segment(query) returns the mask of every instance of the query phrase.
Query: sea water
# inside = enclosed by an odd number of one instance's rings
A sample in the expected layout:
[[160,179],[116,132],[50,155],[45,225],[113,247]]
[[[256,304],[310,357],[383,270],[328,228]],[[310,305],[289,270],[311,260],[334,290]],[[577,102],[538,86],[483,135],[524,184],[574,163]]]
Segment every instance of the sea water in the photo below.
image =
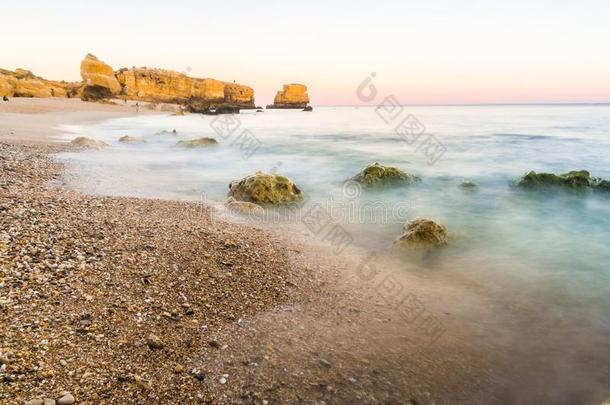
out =
[[[110,146],[100,150],[59,154],[59,159],[67,164],[69,185],[85,192],[106,195],[183,199],[223,205],[230,182],[260,171],[282,174],[292,179],[306,195],[306,202],[297,211],[266,216],[265,221],[287,221],[305,232],[324,233],[303,223],[313,206],[322,211],[332,227],[340,226],[353,244],[376,250],[388,250],[405,222],[416,217],[432,218],[446,225],[450,236],[449,246],[436,253],[431,261],[422,262],[422,271],[441,272],[480,281],[504,298],[535,311],[536,334],[508,322],[503,326],[513,334],[522,334],[521,348],[529,341],[538,355],[541,347],[534,345],[548,332],[563,343],[555,345],[552,353],[562,352],[560,363],[548,365],[559,374],[574,372],[591,384],[607,385],[608,376],[600,377],[595,370],[582,364],[594,357],[604,367],[610,366],[610,193],[557,190],[525,190],[515,187],[515,180],[528,171],[562,173],[572,170],[588,169],[592,175],[610,179],[610,105],[527,105],[519,106],[407,106],[409,130],[400,130],[384,111],[371,107],[320,107],[311,112],[289,110],[243,111],[238,116],[170,115],[144,115],[108,120],[95,125],[64,127],[66,139],[82,135],[105,141]],[[345,181],[375,161],[421,177],[421,182],[396,187],[370,190]],[[219,141],[217,146],[194,149],[176,147],[177,141],[211,136]],[[143,144],[122,144],[117,139],[126,134],[143,138]],[[464,180],[476,183],[476,188],[460,187]],[[565,384],[565,375],[556,376],[556,384]],[[508,339],[499,330],[488,332]]]

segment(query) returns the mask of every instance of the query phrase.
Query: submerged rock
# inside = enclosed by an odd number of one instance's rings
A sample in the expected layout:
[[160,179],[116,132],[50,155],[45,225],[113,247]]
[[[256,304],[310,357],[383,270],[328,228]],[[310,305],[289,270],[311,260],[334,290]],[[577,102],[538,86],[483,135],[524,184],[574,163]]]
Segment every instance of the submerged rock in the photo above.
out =
[[213,138],[204,137],[196,139],[185,141],[187,140],[182,140],[177,142],[176,146],[191,148],[207,147],[217,145],[218,142]]
[[290,204],[298,202],[303,199],[303,193],[291,180],[284,176],[276,174],[268,174],[260,171],[255,174],[248,176],[240,180],[233,181],[229,186],[229,191],[228,196],[240,201],[252,202],[257,204],[266,205],[273,205]]
[[233,197],[229,197],[225,202],[225,206],[231,210],[239,213],[247,215],[262,216],[264,212],[263,208],[259,205],[251,202],[243,201],[238,201]]
[[447,230],[445,226],[430,219],[422,218],[416,218],[404,224],[404,232],[399,238],[394,241],[394,246],[399,248],[422,249],[427,249],[441,247],[447,245],[448,239]]
[[178,133],[176,129],[171,130],[173,131],[163,130],[155,133],[155,135],[177,135]]
[[531,188],[551,186],[561,186],[576,189],[580,189],[589,187],[591,178],[590,173],[584,169],[579,171],[571,171],[564,174],[558,175],[551,173],[538,173],[531,171],[523,176],[519,181],[517,185],[524,188]]
[[108,146],[105,142],[86,137],[82,136],[76,138],[71,141],[71,144],[76,146],[94,148],[101,148],[107,146]]
[[408,174],[394,167],[386,166],[376,162],[367,167],[357,175],[349,180],[355,181],[367,187],[373,186],[388,185],[403,183],[411,183],[421,181],[420,177],[410,174]]
[[144,142],[144,140],[138,137],[128,136],[130,135],[125,135],[119,138],[119,142],[126,143],[134,144],[136,143],[140,143]]
[[465,180],[461,182],[460,187],[466,189],[473,189],[477,187],[477,184],[471,181]]

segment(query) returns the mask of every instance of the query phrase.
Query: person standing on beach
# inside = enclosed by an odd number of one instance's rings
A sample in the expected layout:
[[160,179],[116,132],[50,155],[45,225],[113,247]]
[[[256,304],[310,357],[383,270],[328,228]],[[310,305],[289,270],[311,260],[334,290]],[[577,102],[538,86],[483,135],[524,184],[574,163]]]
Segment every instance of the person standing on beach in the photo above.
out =
[[136,112],[139,112],[139,103],[136,103],[135,108],[136,106]]

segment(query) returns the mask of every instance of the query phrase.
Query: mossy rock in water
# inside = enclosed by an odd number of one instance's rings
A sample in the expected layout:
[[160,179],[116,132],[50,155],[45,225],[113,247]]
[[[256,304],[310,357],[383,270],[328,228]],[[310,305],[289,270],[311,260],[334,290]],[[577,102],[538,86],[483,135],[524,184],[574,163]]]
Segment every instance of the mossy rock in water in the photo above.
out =
[[295,203],[303,200],[303,193],[291,180],[284,176],[276,174],[268,174],[260,171],[255,174],[248,176],[240,180],[233,181],[229,186],[229,191],[228,196],[234,198],[238,201],[244,201],[264,205],[282,205]]
[[184,140],[177,142],[176,146],[191,148],[206,147],[217,145],[217,141],[213,138],[212,138],[202,137],[204,138],[195,139],[186,141]]
[[98,149],[103,147],[108,146],[105,142],[82,136],[81,136],[72,140],[70,144],[81,147],[94,148],[98,148]]
[[394,247],[413,249],[428,249],[441,247],[447,245],[448,241],[447,228],[443,225],[430,219],[422,218],[416,218],[404,224],[404,232],[399,238],[394,241]]
[[585,170],[581,170],[579,171],[571,171],[564,174],[558,175],[551,173],[538,173],[531,171],[522,177],[519,181],[517,185],[524,188],[532,188],[552,186],[557,186],[575,189],[581,189],[589,187],[591,183],[591,177],[589,172]]
[[386,166],[376,162],[367,167],[351,179],[350,180],[355,181],[367,187],[386,185],[393,185],[403,183],[411,183],[421,181],[420,177],[410,174],[408,174],[394,167]]

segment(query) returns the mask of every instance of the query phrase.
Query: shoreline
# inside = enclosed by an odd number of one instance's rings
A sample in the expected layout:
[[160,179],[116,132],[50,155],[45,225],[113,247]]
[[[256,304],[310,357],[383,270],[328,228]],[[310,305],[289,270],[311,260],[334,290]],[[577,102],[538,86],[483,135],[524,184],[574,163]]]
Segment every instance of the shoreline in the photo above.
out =
[[[211,223],[203,204],[139,198],[91,196],[67,189],[60,184],[62,165],[48,158],[48,154],[74,149],[68,144],[57,144],[48,124],[57,122],[53,111],[38,116],[40,130],[23,139],[1,136],[4,173],[12,172],[12,177],[2,179],[7,194],[2,199],[4,229],[20,229],[16,236],[3,234],[4,289],[9,288],[8,299],[2,302],[2,310],[12,322],[2,333],[2,352],[9,352],[12,359],[4,373],[11,381],[11,391],[0,390],[1,398],[22,402],[39,397],[55,398],[65,390],[84,403],[103,399],[111,403],[137,403],[144,398],[166,403],[177,400],[210,403],[229,403],[249,392],[250,401],[320,396],[319,387],[312,382],[306,385],[294,384],[287,390],[264,394],[247,391],[251,363],[266,369],[265,379],[256,382],[261,391],[276,384],[268,378],[276,373],[273,363],[265,360],[269,353],[258,354],[259,326],[271,333],[265,337],[283,342],[293,333],[294,311],[300,309],[311,327],[317,322],[311,316],[332,313],[332,319],[373,308],[359,294],[345,288],[345,278],[336,267],[349,268],[339,260],[320,261],[316,258],[323,247],[310,244],[304,238],[292,244],[278,233],[243,224],[222,221]],[[130,114],[126,109],[94,105],[95,113],[70,114],[68,124]],[[345,399],[360,396],[348,376],[335,384],[343,387]],[[328,368],[315,357],[311,379],[327,378]],[[398,392],[428,403],[421,387],[415,390],[403,385]],[[208,280],[207,288],[216,288],[214,295],[191,287],[202,280]],[[147,344],[151,334],[161,339],[163,348],[153,349]],[[368,388],[367,397],[372,401],[384,390]],[[346,365],[357,378],[361,364]],[[19,235],[31,226],[34,234],[21,239]],[[212,298],[215,316],[207,313]],[[44,232],[34,225],[40,222],[45,223]],[[327,311],[342,300],[342,307]],[[221,377],[230,381],[225,385],[218,382]],[[287,358],[292,365],[302,362]],[[393,380],[384,375],[385,385]],[[31,278],[22,270],[32,271]]]
[[[369,252],[351,248],[338,257],[328,245],[298,229],[211,220],[208,206],[199,203],[157,199],[93,196],[68,189],[61,184],[63,166],[47,155],[75,148],[54,141],[53,127],[64,115],[74,123],[134,114],[127,107],[83,104],[80,111],[60,112],[69,106],[53,106],[57,112],[27,113],[30,122],[4,120],[0,130],[2,238],[0,244],[2,298],[0,311],[11,324],[0,332],[0,350],[9,361],[0,378],[0,399],[21,403],[39,397],[58,398],[62,391],[70,391],[79,403],[236,403],[352,402],[369,403],[469,404],[512,403],[510,398],[523,398],[528,388],[516,396],[510,392],[524,364],[511,358],[510,335],[502,336],[501,321],[512,320],[505,308],[515,304],[507,297],[498,297],[488,289],[452,275],[421,271],[416,265],[380,256],[369,262]],[[431,340],[428,331],[434,317],[445,330],[440,338]],[[12,138],[3,132],[11,125],[29,136]],[[489,340],[489,333],[501,335],[500,344]],[[410,317],[416,310],[425,316]]]

